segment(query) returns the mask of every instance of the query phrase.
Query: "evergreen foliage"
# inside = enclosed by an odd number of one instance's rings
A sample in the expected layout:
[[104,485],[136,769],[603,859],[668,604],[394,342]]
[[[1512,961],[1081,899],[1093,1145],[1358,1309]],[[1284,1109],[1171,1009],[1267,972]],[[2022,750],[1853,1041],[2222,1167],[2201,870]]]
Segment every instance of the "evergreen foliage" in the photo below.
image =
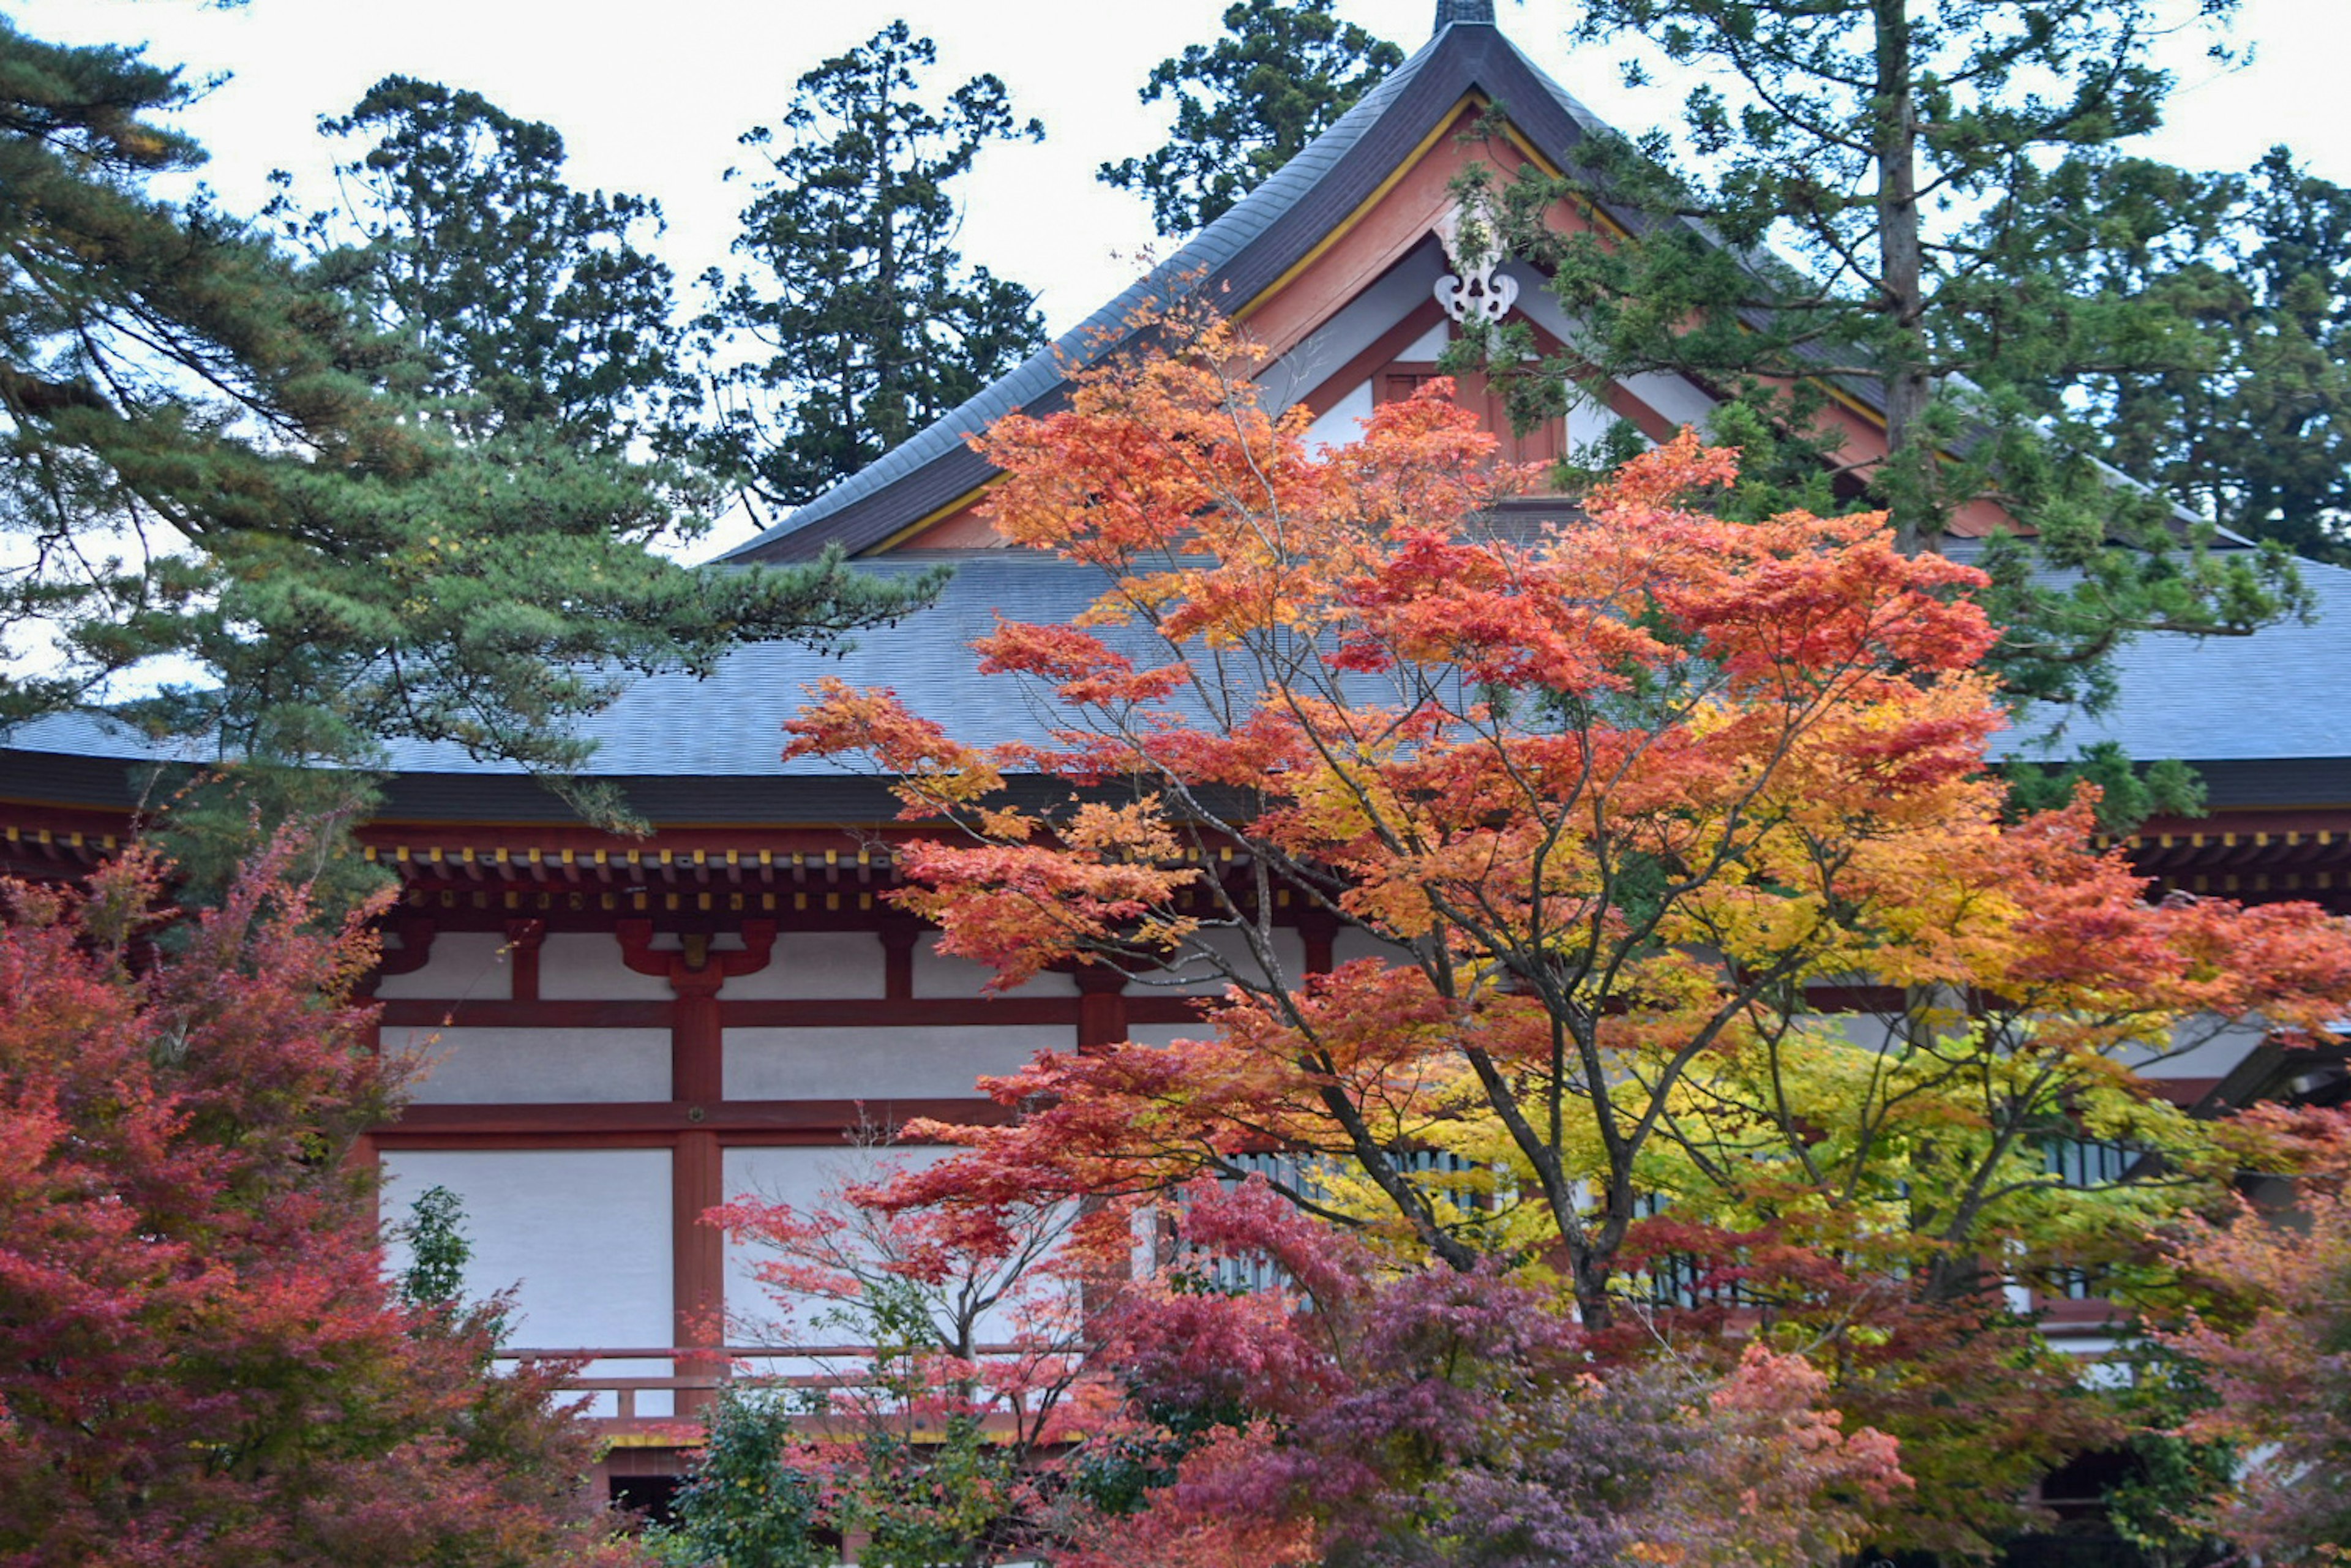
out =
[[[2095,368],[2087,376],[2026,381],[2039,405],[2078,440],[2104,439],[2110,461],[2231,529],[2283,543],[2304,558],[2346,559],[2345,517],[2351,501],[2351,383],[2343,366],[2350,356],[2351,192],[2297,167],[2288,149],[2277,147],[2243,175],[2198,174],[2139,160],[2119,160],[2054,182],[2034,218],[2043,231],[2034,243],[2062,267],[2065,296],[2087,308],[2101,299],[2154,299],[2171,311],[2188,353]],[[2064,243],[2087,227],[2093,246]]]
[[[202,737],[225,762],[367,765],[393,739],[442,740],[559,777],[589,753],[571,727],[642,671],[706,671],[737,642],[783,636],[820,642],[904,612],[935,586],[873,583],[830,560],[786,571],[689,572],[647,549],[686,526],[648,474],[598,449],[483,417],[502,397],[528,404],[510,375],[458,401],[456,359],[418,361],[415,338],[377,331],[343,289],[350,269],[303,262],[206,200],[168,201],[153,183],[197,167],[203,152],[167,123],[193,90],[181,74],[120,47],[54,47],[0,21],[0,526],[15,537],[0,593],[0,623],[16,655],[0,677],[0,724],[108,699],[120,675],[190,669],[193,677],[125,710],[156,727]],[[471,259],[436,258],[423,277],[470,277]],[[506,328],[481,315],[462,341],[486,344]]]
[[[1508,195],[1519,245],[1554,267],[1561,299],[1583,329],[1553,375],[1677,371],[1733,392],[1783,444],[1782,474],[1748,463],[1749,483],[1809,482],[1840,397],[1860,391],[1883,405],[1891,451],[1844,502],[1888,508],[1907,549],[1934,549],[1970,506],[1994,502],[2035,530],[2032,544],[1991,551],[1992,604],[2006,633],[1995,663],[2017,697],[2096,701],[2103,658],[2135,630],[2243,632],[2300,604],[2299,587],[2281,555],[2208,550],[2163,495],[2123,484],[2079,444],[2043,437],[2044,389],[2122,369],[2135,374],[2201,370],[2210,350],[2168,294],[2069,294],[2069,256],[2098,248],[2096,225],[2081,224],[2074,193],[2115,165],[2116,143],[2156,127],[2170,80],[2148,57],[2169,10],[2154,0],[2058,0],[2025,7],[1978,0],[1585,0],[1572,36],[1597,47],[1641,35],[1675,64],[1711,74],[1685,101],[1686,164],[1674,164],[1669,138],[1587,140],[1585,164],[1561,181],[1522,180]],[[1541,217],[1561,197],[1605,198],[1634,230],[1625,240],[1556,234]],[[2236,0],[2210,0],[2200,17],[2225,21]]]
[[659,204],[641,195],[578,191],[564,181],[565,141],[553,126],[517,119],[475,93],[393,75],[375,84],[346,116],[321,120],[321,132],[352,150],[336,170],[344,208],[313,215],[297,232],[332,257],[330,270],[387,331],[406,340],[420,360],[421,390],[448,402],[456,426],[475,436],[534,429],[588,451],[620,455],[642,440],[665,454],[683,447],[699,398],[684,350],[671,269],[649,249],[664,230]]
[[658,1558],[675,1564],[725,1564],[726,1568],[828,1568],[837,1558],[817,1542],[818,1495],[812,1481],[789,1462],[794,1437],[792,1415],[786,1402],[771,1394],[729,1384],[707,1414],[703,1448],[674,1502],[674,1524],[654,1533],[652,1543]]
[[1098,177],[1113,187],[1145,193],[1152,203],[1155,224],[1162,235],[1181,236],[1207,225],[1275,172],[1405,60],[1403,49],[1334,15],[1334,0],[1237,0],[1222,16],[1225,35],[1212,44],[1195,44],[1156,65],[1139,96],[1145,105],[1173,99],[1177,115],[1167,143],[1146,154],[1101,165]]
[[462,1298],[465,1266],[473,1253],[470,1242],[463,1231],[463,1202],[455,1193],[436,1184],[422,1191],[410,1206],[410,1217],[400,1230],[409,1248],[410,1263],[400,1278],[398,1289],[402,1301],[414,1310],[453,1309]]
[[734,247],[745,269],[706,274],[714,302],[700,321],[707,352],[742,356],[712,373],[721,401],[706,452],[715,465],[737,477],[755,506],[792,507],[866,465],[1042,347],[1044,330],[1030,291],[964,261],[956,244],[961,214],[953,188],[990,144],[1043,137],[1040,121],[1019,120],[998,78],[980,75],[935,99],[924,78],[935,61],[935,44],[895,21],[861,46],[805,73],[778,125],[753,128],[739,140],[765,163]]

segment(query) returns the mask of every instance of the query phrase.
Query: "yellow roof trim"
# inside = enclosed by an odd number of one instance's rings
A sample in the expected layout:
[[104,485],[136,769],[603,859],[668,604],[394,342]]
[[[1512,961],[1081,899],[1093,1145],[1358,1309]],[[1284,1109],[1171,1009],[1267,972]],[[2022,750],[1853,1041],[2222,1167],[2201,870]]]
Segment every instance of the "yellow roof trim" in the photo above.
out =
[[1337,225],[1328,231],[1307,253],[1232,315],[1235,321],[1244,320],[1280,292],[1341,241],[1405,179],[1444,138],[1465,110],[1490,108],[1490,101],[1481,92],[1470,91],[1458,99],[1385,178]]
[[1002,478],[1000,474],[991,476],[948,503],[858,552],[861,557],[887,552],[975,503]]

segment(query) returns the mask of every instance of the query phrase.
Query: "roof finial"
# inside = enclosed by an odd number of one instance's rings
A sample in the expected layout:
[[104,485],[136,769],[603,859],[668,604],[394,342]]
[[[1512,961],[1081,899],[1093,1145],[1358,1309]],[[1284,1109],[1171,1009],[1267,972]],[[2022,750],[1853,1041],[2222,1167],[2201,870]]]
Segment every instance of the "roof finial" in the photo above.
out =
[[1468,25],[1478,24],[1491,26],[1497,24],[1493,0],[1437,0],[1434,33],[1440,34],[1449,26],[1457,23]]

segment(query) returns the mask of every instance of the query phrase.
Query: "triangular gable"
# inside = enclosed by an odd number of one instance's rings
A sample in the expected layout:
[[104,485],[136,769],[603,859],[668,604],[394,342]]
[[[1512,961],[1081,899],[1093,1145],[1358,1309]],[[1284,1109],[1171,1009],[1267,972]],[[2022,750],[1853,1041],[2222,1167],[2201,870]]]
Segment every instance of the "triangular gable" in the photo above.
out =
[[[1015,409],[1049,413],[1065,397],[1064,364],[1090,361],[1120,342],[1135,310],[1176,287],[1217,297],[1276,357],[1261,381],[1277,404],[1305,399],[1319,415],[1361,393],[1336,375],[1430,302],[1429,281],[1447,270],[1433,225],[1455,204],[1454,178],[1473,161],[1508,172],[1525,162],[1558,171],[1574,166],[1578,143],[1608,128],[1524,57],[1490,20],[1490,5],[1442,0],[1437,35],[1321,137],[1148,275],[1057,342],[928,427],[723,559],[741,562],[807,559],[835,545],[856,556],[911,548],[960,548],[989,543],[992,532],[970,510],[995,473],[965,439]],[[1714,400],[1679,378],[1650,375],[1611,390],[1611,408],[1654,438],[1702,414]],[[1520,309],[1542,333],[1563,339],[1572,330],[1539,277],[1520,269]],[[1883,445],[1870,409],[1856,398],[1844,414],[1856,448]],[[1578,225],[1593,219],[1562,207],[1559,221]],[[1602,214],[1596,221],[1624,228],[1630,214]],[[1504,123],[1497,131],[1488,114],[1498,107]]]

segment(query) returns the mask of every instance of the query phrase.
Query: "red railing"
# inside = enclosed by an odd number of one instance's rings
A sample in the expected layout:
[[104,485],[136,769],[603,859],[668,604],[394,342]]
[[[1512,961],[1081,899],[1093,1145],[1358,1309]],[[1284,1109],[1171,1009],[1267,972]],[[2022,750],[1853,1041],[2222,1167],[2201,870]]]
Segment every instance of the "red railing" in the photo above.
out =
[[[693,1420],[696,1411],[718,1388],[736,1381],[765,1387],[811,1389],[852,1387],[863,1382],[879,1348],[869,1344],[815,1344],[778,1346],[509,1348],[498,1352],[496,1361],[518,1364],[549,1362],[580,1364],[564,1380],[565,1387],[591,1396],[611,1394],[615,1401],[612,1414],[590,1414],[590,1419],[613,1427]],[[677,1369],[666,1375],[590,1370],[594,1363],[665,1361]],[[646,1415],[638,1410],[640,1395],[665,1392],[672,1396],[673,1414]],[[758,1371],[758,1363],[839,1363],[838,1370]],[[1036,1354],[1031,1347],[985,1343],[975,1350],[979,1358]]]

